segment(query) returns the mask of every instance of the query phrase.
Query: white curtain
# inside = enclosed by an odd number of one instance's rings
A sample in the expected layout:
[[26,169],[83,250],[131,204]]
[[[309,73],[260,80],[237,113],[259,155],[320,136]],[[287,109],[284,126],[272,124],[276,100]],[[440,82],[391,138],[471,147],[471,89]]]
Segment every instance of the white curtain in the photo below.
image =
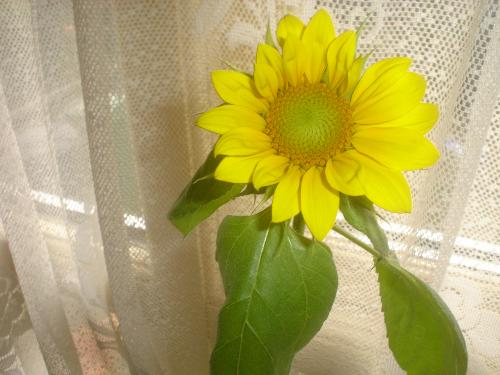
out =
[[[306,19],[322,6],[332,13],[339,31],[367,22],[359,43],[363,53],[373,50],[370,61],[397,55],[413,57],[413,69],[428,77],[427,100],[440,104],[441,119],[430,136],[443,154],[438,164],[428,171],[408,174],[414,197],[414,213],[402,216],[383,213],[392,248],[398,253],[403,265],[431,284],[449,304],[463,331],[469,351],[469,375],[500,374],[500,173],[500,75],[499,0],[246,0],[1,0],[0,5],[0,372],[7,374],[167,374],[208,375],[208,360],[215,337],[217,312],[224,298],[215,260],[215,234],[219,221],[227,212],[248,212],[252,202],[237,202],[219,212],[184,239],[166,219],[169,208],[209,150],[214,139],[193,125],[197,114],[219,103],[210,84],[210,70],[223,67],[225,61],[250,71],[257,43],[262,39],[269,18],[272,26],[288,11]],[[328,238],[339,272],[339,291],[332,311],[320,334],[297,356],[293,372],[305,375],[400,374],[388,350],[375,275],[368,255],[332,233]]]

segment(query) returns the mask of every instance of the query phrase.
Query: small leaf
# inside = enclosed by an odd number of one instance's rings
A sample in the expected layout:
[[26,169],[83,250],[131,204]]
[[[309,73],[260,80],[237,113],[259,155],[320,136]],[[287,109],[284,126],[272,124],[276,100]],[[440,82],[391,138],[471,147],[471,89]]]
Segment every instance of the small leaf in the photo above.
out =
[[173,206],[169,214],[170,220],[185,236],[200,223],[211,215],[215,210],[235,197],[239,195],[244,185],[242,184],[234,184],[220,181],[213,179],[213,174],[221,158],[215,158],[211,151],[204,164],[198,170],[191,181],[181,194]]
[[340,208],[346,221],[369,238],[375,249],[382,255],[396,258],[389,249],[386,235],[377,222],[376,213],[371,202],[365,196],[348,196],[341,193],[340,202]]
[[219,315],[218,339],[211,360],[211,375],[288,375],[294,354],[308,343],[321,327],[331,308],[337,289],[337,275],[330,251],[323,243],[310,240],[298,234],[285,223],[270,224],[270,210],[266,209],[257,215],[244,217],[228,216],[220,226],[217,241],[217,259],[223,279],[226,296],[226,301]]
[[388,259],[382,259],[376,262],[376,269],[379,276],[380,292],[389,342],[390,347],[399,365],[410,375],[466,375],[467,363],[467,354],[464,339],[458,325],[449,309],[439,296],[428,286],[412,274]]

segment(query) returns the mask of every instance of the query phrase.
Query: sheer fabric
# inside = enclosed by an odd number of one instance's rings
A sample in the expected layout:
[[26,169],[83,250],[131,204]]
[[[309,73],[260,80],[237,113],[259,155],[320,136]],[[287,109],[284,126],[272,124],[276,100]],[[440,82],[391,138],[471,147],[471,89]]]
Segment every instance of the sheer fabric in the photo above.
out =
[[[439,104],[442,118],[430,136],[443,154],[437,166],[427,171],[407,174],[413,190],[414,210],[411,215],[393,215],[383,212],[385,227],[403,265],[431,284],[448,303],[464,332],[470,354],[469,374],[495,374],[500,372],[500,224],[499,200],[500,76],[498,0],[362,0],[350,1],[262,0],[247,2],[232,0],[180,1],[4,0],[0,6],[0,372],[14,374],[208,374],[208,360],[216,332],[216,317],[224,297],[214,257],[216,228],[226,212],[250,212],[252,201],[236,201],[184,239],[167,220],[168,209],[203,159],[215,139],[193,126],[197,114],[219,103],[210,84],[210,70],[223,67],[225,61],[250,72],[257,43],[261,41],[269,18],[271,26],[288,11],[307,19],[320,6],[332,12],[338,32],[367,22],[360,40],[360,51],[371,53],[371,62],[390,56],[407,55],[414,59],[413,69],[428,77],[428,100]],[[369,255],[332,233],[328,238],[339,272],[339,292],[332,311],[320,334],[297,356],[293,372],[306,375],[397,374],[401,372],[388,351],[376,280]]]

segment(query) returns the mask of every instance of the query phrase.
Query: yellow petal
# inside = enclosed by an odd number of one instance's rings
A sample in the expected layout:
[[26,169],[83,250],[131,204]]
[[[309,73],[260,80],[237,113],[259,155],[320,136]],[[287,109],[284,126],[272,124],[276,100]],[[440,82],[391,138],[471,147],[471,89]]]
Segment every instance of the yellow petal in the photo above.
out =
[[335,36],[334,26],[330,17],[327,11],[323,9],[318,10],[310,20],[308,24],[305,28],[303,32],[302,39],[305,44],[318,43],[324,51],[331,42]]
[[351,97],[353,91],[358,83],[365,64],[368,57],[368,55],[360,56],[354,60],[354,61],[347,73],[347,79],[342,82],[338,89],[338,94],[343,97],[347,98]]
[[202,128],[219,134],[223,134],[233,129],[240,127],[248,127],[263,131],[266,125],[265,119],[250,109],[237,105],[223,105],[211,109],[200,116],[197,120],[197,125]]
[[[359,100],[357,105],[353,109],[353,119],[356,123],[363,124],[370,124],[393,120],[406,114],[417,106],[420,102],[425,94],[426,82],[424,78],[418,74],[409,72],[405,74],[396,82],[391,86],[368,98]],[[382,81],[380,86],[386,86]],[[381,81],[385,80],[381,76]]]
[[254,186],[257,190],[264,186],[272,185],[278,183],[283,176],[290,163],[289,159],[285,157],[278,155],[270,155],[260,161],[257,165],[254,172],[252,179]]
[[302,42],[298,38],[294,36],[290,36],[286,41],[283,50],[283,60],[285,73],[288,83],[292,85],[292,86],[296,86],[303,81],[305,61],[306,56],[305,52],[305,48]]
[[373,64],[366,70],[354,91],[352,96],[351,103],[352,106],[356,106],[359,99],[365,100],[378,91],[383,91],[399,80],[400,77],[406,73],[412,61],[409,58],[401,57],[392,58],[384,59]]
[[321,240],[325,237],[334,224],[339,206],[339,196],[338,192],[331,188],[327,182],[323,172],[323,168],[317,167],[312,167],[303,176],[300,189],[301,193],[300,207],[305,221],[312,234],[316,239]]
[[233,71],[224,71],[220,70],[212,72],[212,80],[214,87],[221,99],[228,103],[233,104],[240,105],[260,113],[267,111],[268,107],[267,101],[259,95],[256,89],[252,78],[244,73]]
[[312,42],[307,44],[303,43],[304,65],[304,73],[309,83],[316,83],[320,82],[323,76],[324,72],[326,68],[326,56],[324,48],[322,48],[318,42]]
[[254,69],[254,77],[255,85],[257,89],[261,96],[267,99],[271,102],[276,98],[278,89],[278,79],[274,70],[268,64],[264,63],[256,63]]
[[257,64],[266,63],[273,69],[278,79],[278,86],[280,90],[284,87],[286,80],[283,64],[282,58],[279,52],[274,48],[266,44],[259,44],[258,49],[257,47],[256,62]]
[[299,213],[299,187],[302,174],[299,168],[291,164],[287,171],[278,184],[274,193],[272,207],[272,222],[281,222],[289,219]]
[[[312,17],[309,23],[304,30],[301,41],[300,54],[303,55],[303,69],[306,77],[309,83],[317,83],[321,81],[327,65],[326,60],[326,53],[328,46],[334,38],[334,28],[329,14],[322,8]],[[298,77],[300,81],[301,76]]]
[[273,153],[270,151],[266,151],[264,152],[250,156],[230,156],[224,157],[214,172],[214,178],[218,180],[234,183],[248,183],[250,182],[257,163],[263,158]]
[[217,142],[215,146],[214,153],[215,157],[216,155],[243,156],[252,155],[263,151],[272,149],[271,144],[271,139],[265,134],[258,130],[250,128],[237,128],[224,134]]
[[401,213],[410,212],[412,207],[410,188],[405,178],[401,172],[389,169],[381,165],[369,157],[365,156],[354,150],[347,152],[351,158],[355,159],[360,164],[361,168],[358,178],[363,187],[366,196],[374,203],[380,207],[392,212]]
[[374,127],[385,128],[404,128],[423,135],[430,131],[439,118],[439,110],[436,104],[428,103],[419,103],[415,108],[403,116],[390,121],[366,125],[359,124],[359,130]]
[[398,170],[411,170],[424,168],[433,165],[439,157],[439,152],[431,142],[420,134],[404,128],[385,128],[367,127],[366,129],[359,131],[353,135],[351,142],[358,151],[371,157],[387,167]]
[[325,175],[331,187],[347,195],[355,196],[364,195],[364,191],[357,177],[360,170],[360,166],[358,162],[344,153],[336,156],[327,162],[325,169]]
[[328,80],[332,88],[336,89],[343,81],[347,80],[347,73],[351,67],[355,59],[357,36],[356,32],[352,31],[346,31],[333,40],[328,49],[327,55],[328,67]]
[[302,35],[304,29],[304,25],[300,19],[295,16],[291,15],[285,15],[280,21],[278,25],[276,33],[277,35],[278,42],[282,48],[286,41],[290,36],[294,36],[299,39]]

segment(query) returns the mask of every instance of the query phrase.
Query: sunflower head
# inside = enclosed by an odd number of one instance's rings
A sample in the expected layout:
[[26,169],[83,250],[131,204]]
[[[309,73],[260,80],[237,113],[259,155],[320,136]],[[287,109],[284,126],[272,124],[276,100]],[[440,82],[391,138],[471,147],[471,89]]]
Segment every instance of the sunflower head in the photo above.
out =
[[266,127],[264,131],[271,139],[272,147],[280,154],[289,158],[290,162],[306,169],[314,165],[325,166],[329,158],[334,156],[337,151],[343,150],[349,141],[352,122],[352,118],[347,100],[340,97],[324,83],[317,83],[298,87],[291,86],[282,91],[270,106],[266,119]]
[[258,45],[253,75],[232,71],[215,71],[212,75],[213,84],[224,104],[201,115],[197,122],[200,127],[221,135],[215,147],[215,153],[224,157],[215,171],[215,179],[236,183],[251,183],[258,189],[276,184],[272,205],[272,221],[277,222],[286,221],[301,212],[314,238],[323,239],[334,223],[339,205],[339,193],[356,196],[363,195],[382,208],[395,212],[409,212],[411,208],[410,189],[401,171],[425,168],[435,163],[439,156],[437,149],[424,135],[432,128],[438,117],[437,105],[422,102],[426,84],[422,76],[409,71],[411,60],[404,57],[384,59],[364,69],[367,56],[356,55],[357,31],[346,31],[336,36],[331,18],[325,10],[319,10],[306,26],[296,16],[286,15],[279,23],[276,36],[281,48],[266,44]]

